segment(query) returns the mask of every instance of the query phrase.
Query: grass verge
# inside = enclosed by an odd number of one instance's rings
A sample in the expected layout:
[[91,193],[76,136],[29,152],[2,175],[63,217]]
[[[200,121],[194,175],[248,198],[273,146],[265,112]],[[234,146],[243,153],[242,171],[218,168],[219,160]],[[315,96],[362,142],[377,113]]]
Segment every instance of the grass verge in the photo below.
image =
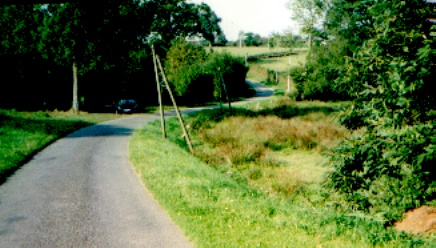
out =
[[[130,143],[130,158],[144,183],[171,217],[182,229],[187,237],[198,247],[381,247],[411,247],[415,246],[432,247],[431,238],[411,236],[386,228],[379,222],[366,216],[341,212],[334,201],[327,199],[321,184],[323,172],[329,168],[321,167],[323,158],[319,152],[323,149],[283,148],[272,151],[269,159],[238,163],[233,162],[208,164],[198,157],[194,157],[183,148],[183,137],[175,119],[167,119],[169,139],[164,141],[161,137],[159,122],[150,123],[145,129],[135,132]],[[234,115],[247,115],[248,119],[263,118],[288,111],[278,111],[280,107],[269,101],[259,105],[255,104],[251,105],[253,109],[235,111],[233,116],[226,112],[212,111],[202,112],[193,117],[185,117],[190,126],[196,149],[207,149],[201,135],[194,134],[198,129],[212,130],[221,125],[230,125],[224,129],[229,131],[237,125],[248,126],[240,120],[232,122]],[[317,120],[309,116],[330,105],[325,103],[304,103],[293,107],[298,110],[280,118],[290,120],[295,117]],[[280,186],[273,186],[276,181],[286,182],[290,191],[280,190]],[[245,137],[238,132],[236,136]],[[221,137],[228,134],[223,131]],[[263,189],[270,187],[273,191]]]
[[91,114],[83,113],[76,115],[66,112],[20,112],[12,110],[0,110],[0,183],[3,183],[7,177],[15,171],[37,152],[39,151],[55,140],[78,129],[101,122],[120,117],[113,114]]

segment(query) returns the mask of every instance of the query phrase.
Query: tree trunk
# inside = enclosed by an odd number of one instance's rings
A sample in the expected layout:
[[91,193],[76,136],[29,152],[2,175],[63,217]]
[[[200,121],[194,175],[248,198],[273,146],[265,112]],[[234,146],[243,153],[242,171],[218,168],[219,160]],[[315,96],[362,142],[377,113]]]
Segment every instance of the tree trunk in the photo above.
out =
[[73,64],[73,100],[72,107],[73,113],[78,114],[79,110],[78,93],[78,85],[77,68],[75,61]]

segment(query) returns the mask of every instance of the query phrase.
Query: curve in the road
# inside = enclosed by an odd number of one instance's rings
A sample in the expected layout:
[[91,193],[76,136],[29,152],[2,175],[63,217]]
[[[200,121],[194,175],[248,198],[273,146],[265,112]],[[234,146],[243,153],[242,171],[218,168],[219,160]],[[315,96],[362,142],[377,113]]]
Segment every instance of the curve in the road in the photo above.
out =
[[[127,155],[128,141],[133,131],[144,126],[147,122],[157,119],[157,115],[137,115],[81,129],[54,143],[38,154],[27,164],[20,169],[0,187],[0,247],[192,247],[192,245],[156,202],[141,183],[133,168],[129,163]],[[257,92],[257,100],[275,94],[272,90],[260,84],[247,81]]]
[[36,156],[12,176],[7,182],[0,186],[0,247],[192,247],[182,233],[153,199],[141,183],[133,168],[129,163],[127,156],[128,141],[134,129],[142,127],[149,121],[156,119],[156,116],[134,116],[89,127],[78,131],[54,143]]

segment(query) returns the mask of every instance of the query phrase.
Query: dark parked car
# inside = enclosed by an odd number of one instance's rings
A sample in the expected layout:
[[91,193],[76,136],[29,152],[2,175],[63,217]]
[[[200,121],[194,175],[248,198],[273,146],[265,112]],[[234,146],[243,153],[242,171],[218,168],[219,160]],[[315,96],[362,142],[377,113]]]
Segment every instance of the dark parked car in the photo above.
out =
[[129,99],[122,99],[124,100],[120,100],[117,105],[117,111],[121,113],[132,113],[138,110],[138,105],[135,100]]

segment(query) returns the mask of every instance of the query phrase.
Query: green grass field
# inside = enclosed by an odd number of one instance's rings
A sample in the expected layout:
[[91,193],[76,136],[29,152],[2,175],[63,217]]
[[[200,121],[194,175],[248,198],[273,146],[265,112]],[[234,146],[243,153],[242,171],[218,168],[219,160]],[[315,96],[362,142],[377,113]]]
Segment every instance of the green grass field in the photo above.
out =
[[235,56],[240,57],[251,56],[269,53],[276,52],[282,52],[289,51],[289,49],[285,48],[278,48],[258,47],[245,47],[245,46],[241,48],[239,47],[213,47],[213,50],[217,52],[227,52]]
[[262,59],[258,61],[250,62],[250,65],[258,65],[266,69],[277,71],[280,73],[286,73],[288,72],[290,68],[300,67],[304,66],[306,59],[307,52],[300,52],[294,55],[275,58]]
[[129,146],[130,158],[144,183],[196,247],[432,247],[433,237],[410,236],[396,231],[364,215],[342,212],[333,195],[329,196],[322,184],[325,174],[330,168],[323,166],[325,159],[321,154],[348,135],[347,131],[337,123],[338,111],[350,103],[292,102],[288,98],[276,97],[261,103],[253,103],[243,108],[234,109],[232,114],[227,110],[208,110],[185,118],[190,130],[196,153],[195,157],[188,152],[176,119],[167,119],[168,140],[161,139],[159,122],[150,123],[142,130],[135,132]]

